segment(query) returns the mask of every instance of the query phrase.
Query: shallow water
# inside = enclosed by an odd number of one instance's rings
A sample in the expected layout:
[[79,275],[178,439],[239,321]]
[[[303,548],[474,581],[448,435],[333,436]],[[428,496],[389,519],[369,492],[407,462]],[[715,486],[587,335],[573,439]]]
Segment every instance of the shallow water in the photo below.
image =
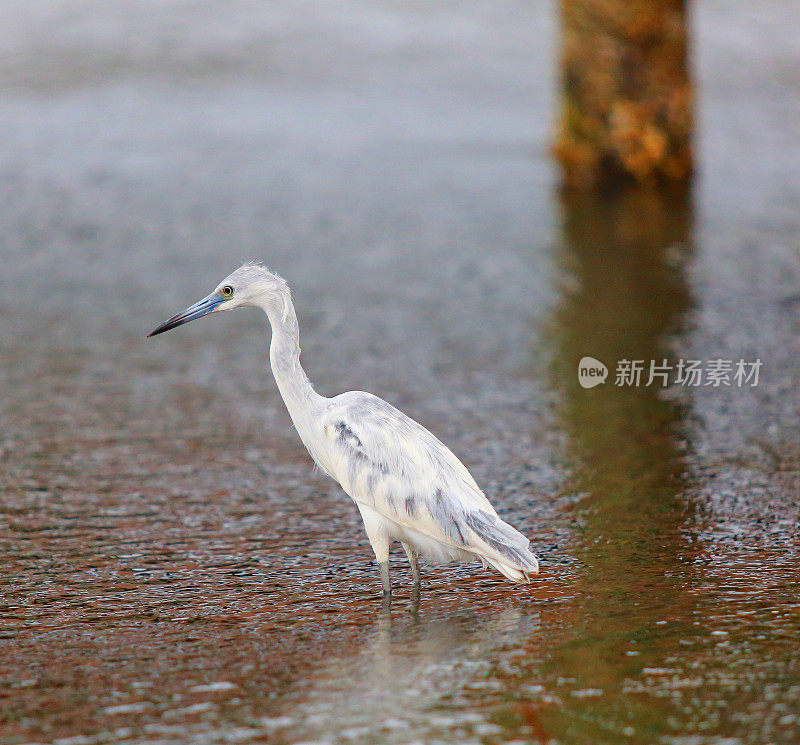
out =
[[[0,113],[2,415],[0,529],[0,742],[500,743],[505,742],[714,744],[796,742],[800,737],[798,554],[798,216],[800,209],[797,54],[788,4],[706,3],[696,9],[701,179],[692,195],[582,199],[558,195],[548,155],[554,54],[550,10],[525,4],[372,3],[356,6],[240,2],[189,8],[185,3],[105,5],[64,1],[12,9],[19,25],[0,29],[5,104]],[[240,260],[262,256],[291,282],[300,317],[306,370],[324,394],[360,387],[384,396],[433,429],[468,465],[504,517],[530,536],[543,572],[523,589],[475,567],[423,568],[424,591],[416,598],[400,551],[391,557],[396,595],[387,607],[355,509],[335,484],[313,474],[266,368],[266,324],[255,312],[221,315],[145,342],[154,325],[204,294]],[[612,364],[619,359],[763,359],[762,378],[757,388],[579,388],[574,367],[584,354]]]

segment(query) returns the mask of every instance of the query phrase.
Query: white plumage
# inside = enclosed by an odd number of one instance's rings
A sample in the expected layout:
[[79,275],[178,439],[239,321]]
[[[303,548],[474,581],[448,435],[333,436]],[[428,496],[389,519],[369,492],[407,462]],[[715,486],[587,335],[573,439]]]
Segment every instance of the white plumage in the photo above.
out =
[[479,561],[496,569],[511,581],[522,583],[538,572],[537,558],[528,550],[529,540],[501,519],[460,460],[427,429],[372,393],[353,391],[327,399],[315,392],[300,366],[299,329],[288,286],[284,280],[258,264],[248,264],[233,272],[207,297],[153,330],[152,336],[209,313],[247,305],[263,308],[272,326],[270,361],[276,381],[299,435],[319,468],[338,482],[358,506],[381,572],[384,592],[389,594],[388,555],[390,544],[396,540],[402,543],[411,564],[415,581],[419,584],[418,554],[436,561]]

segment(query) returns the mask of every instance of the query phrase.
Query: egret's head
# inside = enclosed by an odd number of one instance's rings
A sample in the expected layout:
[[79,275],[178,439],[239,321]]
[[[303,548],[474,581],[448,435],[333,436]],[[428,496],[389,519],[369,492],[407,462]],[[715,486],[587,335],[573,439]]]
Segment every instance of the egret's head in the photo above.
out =
[[242,306],[255,306],[284,315],[288,312],[289,290],[286,281],[260,264],[248,263],[237,269],[222,281],[209,295],[157,327],[147,336],[154,336],[201,317],[218,311],[229,310]]

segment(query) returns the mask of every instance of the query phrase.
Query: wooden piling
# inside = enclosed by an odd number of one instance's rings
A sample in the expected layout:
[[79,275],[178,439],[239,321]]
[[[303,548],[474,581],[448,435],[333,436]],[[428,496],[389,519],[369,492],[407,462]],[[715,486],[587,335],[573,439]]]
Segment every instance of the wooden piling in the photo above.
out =
[[692,173],[692,91],[688,61],[688,26],[685,0],[561,0],[561,105],[554,152],[562,167],[564,184],[579,188],[595,188],[626,181],[647,184],[688,181]]

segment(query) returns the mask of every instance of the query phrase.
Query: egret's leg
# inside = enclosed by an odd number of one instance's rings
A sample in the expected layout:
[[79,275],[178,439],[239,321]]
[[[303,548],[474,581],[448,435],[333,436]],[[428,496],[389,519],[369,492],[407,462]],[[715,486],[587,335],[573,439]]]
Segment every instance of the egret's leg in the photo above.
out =
[[421,583],[418,560],[418,554],[411,544],[405,542],[401,542],[411,567],[413,579],[416,587],[420,587]]
[[410,614],[413,620],[417,622],[419,621],[419,612],[421,589],[420,585],[414,585],[411,589],[411,596],[410,594],[411,603]]
[[387,596],[391,595],[391,585],[390,580],[388,560],[384,562],[379,562],[379,567],[383,591],[384,596]]
[[357,503],[360,512],[364,523],[366,533],[375,554],[379,568],[382,582],[383,593],[386,597],[391,594],[388,560],[389,554],[389,539],[386,520],[378,513],[367,505]]

